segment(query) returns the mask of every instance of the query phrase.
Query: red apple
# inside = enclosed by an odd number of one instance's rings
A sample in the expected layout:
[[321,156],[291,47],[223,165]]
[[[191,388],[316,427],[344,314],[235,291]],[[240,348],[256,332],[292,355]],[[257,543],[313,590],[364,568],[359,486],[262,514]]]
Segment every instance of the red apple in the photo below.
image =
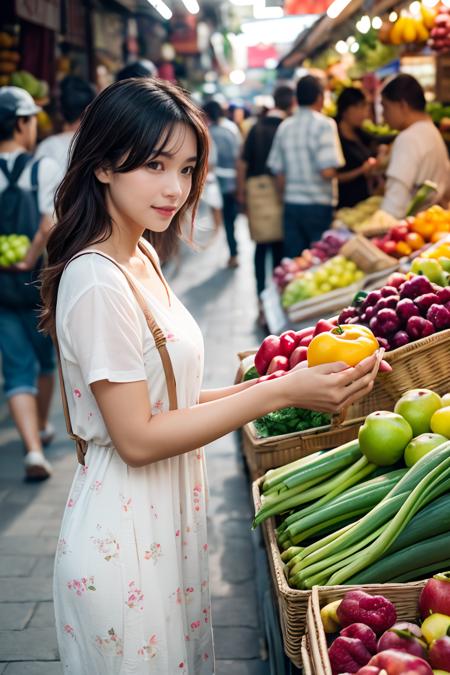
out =
[[423,659],[397,650],[390,649],[381,652],[372,657],[368,664],[380,667],[382,669],[386,670],[387,675],[433,675],[430,665]]
[[406,325],[406,331],[412,340],[417,340],[430,335],[434,333],[435,331],[433,324],[430,321],[419,316],[412,316],[408,321]]
[[432,578],[427,581],[420,595],[419,602],[419,608],[422,619],[427,618],[432,613],[439,613],[450,616],[450,572],[437,574]]
[[422,634],[421,630],[417,625],[407,622],[399,622],[383,633],[377,644],[377,651],[380,652],[390,649],[398,650],[406,653],[426,659],[426,644],[422,639]]
[[429,660],[434,670],[437,669],[450,672],[450,636],[445,636],[438,639],[433,642],[429,650]]
[[410,298],[403,298],[397,303],[396,312],[401,321],[406,324],[409,318],[413,316],[419,316],[420,314],[418,307],[415,304]]
[[427,293],[417,297],[414,301],[423,316],[425,316],[429,308],[432,304],[439,303],[439,299],[436,293]]
[[403,274],[398,272],[394,272],[388,279],[388,285],[394,287],[398,290],[402,284],[406,281],[406,275]]

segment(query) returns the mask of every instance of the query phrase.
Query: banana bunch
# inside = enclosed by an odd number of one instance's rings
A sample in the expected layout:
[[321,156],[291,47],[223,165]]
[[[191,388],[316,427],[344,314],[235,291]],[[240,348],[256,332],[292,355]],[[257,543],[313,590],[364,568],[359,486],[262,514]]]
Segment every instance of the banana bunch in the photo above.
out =
[[[430,32],[434,25],[437,13],[435,9],[427,7],[421,3],[420,8],[420,14],[413,14],[403,11],[398,19],[391,28],[387,39],[391,44],[396,45],[415,43],[424,43],[430,38]],[[386,39],[385,34],[382,38]]]

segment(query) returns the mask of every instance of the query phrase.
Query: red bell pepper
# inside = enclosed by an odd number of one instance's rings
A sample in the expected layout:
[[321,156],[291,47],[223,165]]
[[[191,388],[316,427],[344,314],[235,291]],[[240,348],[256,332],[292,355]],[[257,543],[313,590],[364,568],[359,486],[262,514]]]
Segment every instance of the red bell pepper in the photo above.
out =
[[277,370],[269,375],[265,375],[258,378],[257,383],[258,383],[271,380],[276,379],[285,375],[287,371],[283,370]]
[[280,337],[280,354],[289,358],[297,346],[297,341],[289,332],[285,332]]
[[280,354],[280,337],[273,335],[269,335],[262,342],[255,356],[254,362],[257,372],[261,375],[266,374],[268,366],[274,357]]
[[267,369],[267,374],[270,375],[275,372],[279,370],[286,371],[289,369],[289,362],[287,357],[282,355],[276,355],[271,361]]
[[307,360],[307,347],[303,346],[299,346],[291,353],[289,360],[289,368],[291,369],[300,363]]
[[314,336],[313,333],[302,338],[299,343],[299,346],[308,347],[311,342],[313,339]]
[[327,320],[322,319],[317,322],[317,323],[314,330],[314,336],[315,336],[321,333],[328,332],[329,332],[335,328],[334,324]]
[[311,327],[304,328],[298,331],[296,331],[296,334],[297,346],[304,337],[312,336],[314,332],[315,327],[313,326],[309,326]]

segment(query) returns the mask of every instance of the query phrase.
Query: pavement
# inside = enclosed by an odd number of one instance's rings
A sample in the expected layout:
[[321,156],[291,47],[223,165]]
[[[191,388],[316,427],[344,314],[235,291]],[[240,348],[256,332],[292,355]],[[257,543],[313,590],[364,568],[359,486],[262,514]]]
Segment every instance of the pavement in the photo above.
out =
[[[53,560],[63,510],[76,464],[75,449],[66,435],[61,403],[56,394],[51,418],[57,429],[57,439],[46,453],[54,466],[54,476],[44,484],[32,485],[23,483],[22,447],[17,433],[9,418],[4,399],[0,398],[0,675],[54,675],[61,673],[54,626],[52,595]],[[259,541],[250,529],[252,511],[249,480],[240,454],[237,434],[230,434],[207,447],[207,460],[210,490],[209,523],[209,538],[212,610],[217,665],[216,675],[270,675],[263,635],[261,597],[268,586]],[[237,366],[236,353],[258,344],[263,335],[256,321],[257,313],[251,244],[244,219],[240,217],[237,228],[240,251],[240,266],[233,271],[226,268],[227,250],[222,231],[208,247],[194,252],[182,245],[179,257],[168,265],[167,274],[172,287],[196,318],[204,335],[206,352],[204,388],[222,387],[232,383]],[[206,221],[200,219],[197,239],[202,245],[212,239]]]

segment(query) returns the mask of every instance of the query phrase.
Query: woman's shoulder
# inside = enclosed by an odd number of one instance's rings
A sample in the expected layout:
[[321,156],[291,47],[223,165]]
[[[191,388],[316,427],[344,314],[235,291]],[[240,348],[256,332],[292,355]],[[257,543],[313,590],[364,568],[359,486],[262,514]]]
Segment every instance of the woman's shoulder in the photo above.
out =
[[124,275],[113,261],[109,258],[94,252],[86,252],[70,260],[63,271],[60,282],[60,291],[64,293],[65,297],[79,297],[92,288],[106,287],[116,291],[122,292],[124,288],[128,288],[128,284]]

